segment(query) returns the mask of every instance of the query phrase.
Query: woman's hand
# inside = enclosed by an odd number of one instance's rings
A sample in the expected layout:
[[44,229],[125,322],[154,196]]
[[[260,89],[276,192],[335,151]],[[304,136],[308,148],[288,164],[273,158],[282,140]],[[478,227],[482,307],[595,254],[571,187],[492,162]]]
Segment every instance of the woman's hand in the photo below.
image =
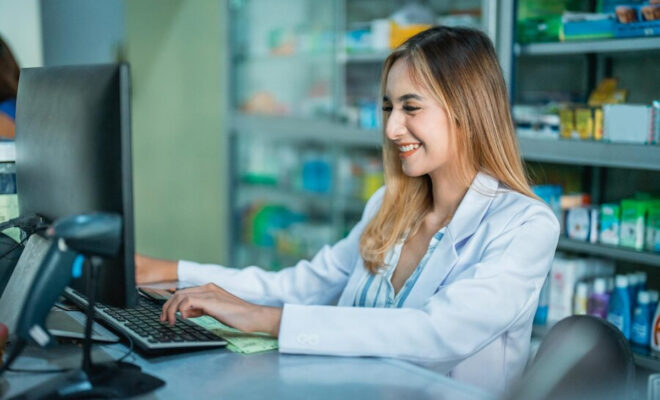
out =
[[135,279],[137,284],[144,284],[163,281],[174,281],[178,280],[177,269],[177,261],[152,258],[139,254],[135,254]]
[[235,296],[214,284],[210,283],[206,285],[177,291],[164,305],[160,321],[174,325],[176,318],[176,312],[180,311],[182,318],[196,317],[207,315],[211,316],[225,324],[245,332],[263,332],[278,337],[282,313],[282,308],[262,306],[247,302]]

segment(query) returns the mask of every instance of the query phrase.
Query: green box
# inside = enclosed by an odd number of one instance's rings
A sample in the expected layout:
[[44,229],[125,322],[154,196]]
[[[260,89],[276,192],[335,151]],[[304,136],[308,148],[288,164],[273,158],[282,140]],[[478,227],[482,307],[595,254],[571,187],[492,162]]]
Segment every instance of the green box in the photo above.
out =
[[650,207],[649,207],[646,221],[645,244],[645,249],[649,251],[660,252],[660,199],[655,199],[650,202]]
[[647,211],[651,204],[651,201],[645,200],[626,199],[621,201],[621,220],[620,245],[638,250],[644,250],[645,219]]

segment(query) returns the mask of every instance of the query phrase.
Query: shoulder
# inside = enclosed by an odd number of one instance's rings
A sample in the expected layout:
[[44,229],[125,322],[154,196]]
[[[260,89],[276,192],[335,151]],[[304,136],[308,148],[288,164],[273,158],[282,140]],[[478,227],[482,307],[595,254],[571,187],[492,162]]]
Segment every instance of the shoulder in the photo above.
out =
[[560,229],[559,222],[549,206],[543,202],[507,188],[500,185],[497,192],[494,197],[486,214],[483,222],[490,224],[495,224],[505,230],[514,229],[525,224],[531,224],[538,225],[539,228],[558,235]]

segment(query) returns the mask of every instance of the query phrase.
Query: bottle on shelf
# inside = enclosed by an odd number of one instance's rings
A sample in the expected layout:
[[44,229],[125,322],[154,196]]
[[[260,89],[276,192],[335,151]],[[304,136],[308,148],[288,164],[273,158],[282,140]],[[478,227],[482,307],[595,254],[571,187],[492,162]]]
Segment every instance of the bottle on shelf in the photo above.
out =
[[631,332],[631,342],[635,345],[643,347],[648,347],[650,340],[650,311],[649,307],[650,297],[648,292],[642,290],[638,292],[637,304],[632,315]]
[[624,275],[617,275],[615,279],[615,288],[611,297],[608,309],[607,320],[616,326],[623,334],[626,339],[630,339],[630,331],[631,313],[630,300],[628,290],[628,276]]
[[592,293],[589,295],[587,307],[589,316],[590,315],[596,316],[604,319],[607,318],[610,296],[607,290],[607,278],[596,278],[594,282]]
[[587,315],[588,303],[589,285],[585,282],[578,282],[575,293],[574,298],[573,315]]

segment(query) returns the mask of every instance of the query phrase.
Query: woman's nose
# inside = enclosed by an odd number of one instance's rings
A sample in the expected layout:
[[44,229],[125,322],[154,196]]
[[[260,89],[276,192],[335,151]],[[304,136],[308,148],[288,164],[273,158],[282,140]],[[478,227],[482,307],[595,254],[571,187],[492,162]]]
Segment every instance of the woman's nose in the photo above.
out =
[[394,141],[401,137],[406,131],[405,125],[402,117],[398,112],[392,111],[386,120],[385,124],[385,133],[389,140]]

